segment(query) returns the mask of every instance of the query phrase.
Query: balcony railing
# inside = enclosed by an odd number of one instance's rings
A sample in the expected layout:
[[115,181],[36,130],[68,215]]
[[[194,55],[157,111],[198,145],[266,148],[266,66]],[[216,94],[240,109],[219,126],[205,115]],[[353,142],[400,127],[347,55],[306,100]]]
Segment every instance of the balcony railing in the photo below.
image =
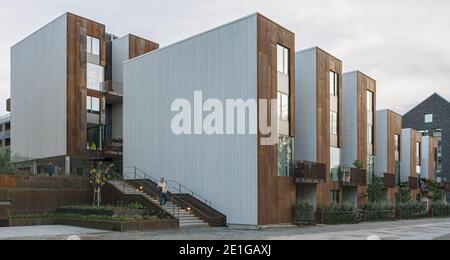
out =
[[409,180],[409,186],[410,190],[417,190],[419,187],[419,179],[416,177],[411,177],[410,175]]
[[326,180],[326,164],[304,161],[296,161],[294,165],[294,174],[295,182],[300,184],[303,183],[316,183],[325,182]]
[[341,171],[341,179],[342,185],[347,186],[366,186],[367,184],[367,171],[363,169],[352,168],[348,168],[346,169]]
[[396,188],[396,183],[397,183],[396,179],[396,175],[395,174],[385,173],[384,174],[384,184],[386,188]]

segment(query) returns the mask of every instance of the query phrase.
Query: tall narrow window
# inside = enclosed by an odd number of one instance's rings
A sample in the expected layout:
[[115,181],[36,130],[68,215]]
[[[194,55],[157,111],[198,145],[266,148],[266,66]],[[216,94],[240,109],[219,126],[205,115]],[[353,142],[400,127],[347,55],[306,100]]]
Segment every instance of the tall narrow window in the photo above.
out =
[[100,114],[100,99],[95,97],[87,96],[87,112],[89,113],[96,114]]
[[280,92],[278,92],[278,116],[279,120],[288,121],[289,121],[289,97],[287,94]]
[[395,134],[394,137],[394,141],[395,157],[395,161],[398,162],[400,161],[401,147],[400,139],[400,135]]
[[94,90],[101,91],[102,89],[102,85],[104,81],[104,67],[96,65],[91,63],[87,63],[87,88]]
[[416,165],[419,166],[421,165],[421,144],[420,142],[416,142]]
[[281,45],[277,45],[277,68],[278,72],[288,75],[289,75],[289,49]]
[[338,133],[338,117],[336,112],[334,111],[330,111],[330,131],[331,135],[337,135]]
[[94,37],[88,36],[87,35],[87,40],[86,49],[87,53],[98,56],[100,56],[100,39]]
[[292,138],[288,136],[280,136],[279,138],[278,149],[278,176],[283,177],[285,177],[292,176],[293,154],[293,138]]
[[336,73],[332,71],[330,71],[329,74],[330,94],[337,97],[339,94],[339,75]]

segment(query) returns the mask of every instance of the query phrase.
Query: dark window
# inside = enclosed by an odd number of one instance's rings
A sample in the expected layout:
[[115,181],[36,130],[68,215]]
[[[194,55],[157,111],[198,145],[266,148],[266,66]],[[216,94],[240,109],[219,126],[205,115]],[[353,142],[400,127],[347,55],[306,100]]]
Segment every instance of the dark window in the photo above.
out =
[[339,94],[339,75],[336,73],[332,71],[330,71],[329,74],[330,94],[337,97]]

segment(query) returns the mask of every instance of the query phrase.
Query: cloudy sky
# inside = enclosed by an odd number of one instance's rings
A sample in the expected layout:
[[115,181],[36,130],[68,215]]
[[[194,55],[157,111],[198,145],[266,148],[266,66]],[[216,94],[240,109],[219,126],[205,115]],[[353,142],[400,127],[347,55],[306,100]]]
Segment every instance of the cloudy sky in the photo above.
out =
[[4,100],[9,97],[10,65],[10,47],[28,35],[63,13],[69,11],[105,24],[108,32],[121,36],[129,32],[157,42],[164,46],[190,36],[255,12],[260,12],[296,33],[296,46],[298,50],[317,45],[344,60],[344,71],[360,70],[376,79],[378,84],[378,108],[390,108],[402,113],[434,92],[438,92],[450,99],[450,0],[380,0],[376,1],[364,0],[226,0],[66,0],[16,0],[2,2],[0,9],[0,113],[4,113],[5,107]]

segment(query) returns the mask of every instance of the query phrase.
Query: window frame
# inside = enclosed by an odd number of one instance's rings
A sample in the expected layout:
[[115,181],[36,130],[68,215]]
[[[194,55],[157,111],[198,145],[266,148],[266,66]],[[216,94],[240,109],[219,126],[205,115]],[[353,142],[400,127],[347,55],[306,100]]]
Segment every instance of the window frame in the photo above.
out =
[[334,71],[329,70],[329,89],[330,95],[335,96],[333,97],[338,97],[339,95],[339,74]]
[[[100,115],[101,111],[101,99],[98,97],[91,96],[87,96],[86,107],[87,113],[93,114]],[[97,102],[93,102],[94,100],[98,101],[98,111],[96,110],[94,110],[94,104],[97,104]]]
[[[86,53],[93,55],[100,56],[101,52],[101,41],[99,38],[92,36],[87,35],[86,46]],[[93,44],[96,43],[95,45]],[[93,47],[95,46],[96,48]],[[95,49],[95,53],[94,51]]]
[[425,124],[428,124],[433,123],[434,119],[434,115],[432,114],[425,114],[424,119]]
[[290,49],[280,44],[277,44],[277,72],[281,73],[285,75],[290,75]]

